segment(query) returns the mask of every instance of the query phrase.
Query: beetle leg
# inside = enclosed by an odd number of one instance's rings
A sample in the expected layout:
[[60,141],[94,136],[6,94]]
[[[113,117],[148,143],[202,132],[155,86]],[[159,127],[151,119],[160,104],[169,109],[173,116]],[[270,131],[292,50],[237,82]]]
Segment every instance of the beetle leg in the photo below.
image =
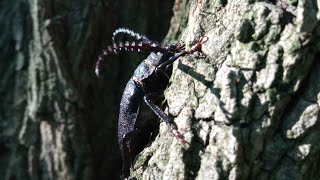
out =
[[166,72],[165,73],[165,68],[170,64],[172,63],[180,57],[185,55],[186,54],[188,53],[186,51],[182,51],[184,52],[181,52],[176,55],[169,58],[170,59],[165,62],[161,64],[156,67],[155,72],[156,76],[159,77],[159,74],[160,72],[163,73],[169,80],[170,78]]
[[134,152],[132,152],[132,148],[130,144],[131,139],[133,139],[136,134],[139,133],[139,130],[136,130],[136,129],[126,134],[122,137],[122,141],[118,143],[122,143],[121,144],[120,148],[121,146],[122,160],[122,173],[123,177],[127,177],[129,176],[130,168],[133,164],[132,165],[134,154]]
[[[166,61],[161,64],[157,66],[156,70],[156,74],[160,69],[160,72],[162,68],[163,70],[167,65],[171,64],[180,57],[185,55],[187,54],[191,54],[198,50],[199,50],[200,47],[202,42],[206,41],[208,39],[205,37],[201,37],[195,46],[194,46],[188,51],[182,51],[174,56],[173,56]],[[185,46],[178,45],[179,46],[176,48],[181,48]]]
[[153,96],[157,96],[161,93],[155,92],[150,92],[152,93],[148,93],[144,96],[144,100],[146,104],[150,107],[152,111],[168,125],[174,135],[180,142],[189,144],[188,142],[184,140],[184,138],[180,133],[178,130],[177,125],[173,122],[175,121],[170,120],[166,114],[156,105],[150,100],[150,97]]
[[185,55],[189,53],[187,51],[183,51],[179,53],[174,56],[171,57],[166,61],[156,67],[156,74],[157,72],[157,71],[161,71],[161,70],[165,69],[166,66],[170,64],[171,64],[180,57],[184,56]]

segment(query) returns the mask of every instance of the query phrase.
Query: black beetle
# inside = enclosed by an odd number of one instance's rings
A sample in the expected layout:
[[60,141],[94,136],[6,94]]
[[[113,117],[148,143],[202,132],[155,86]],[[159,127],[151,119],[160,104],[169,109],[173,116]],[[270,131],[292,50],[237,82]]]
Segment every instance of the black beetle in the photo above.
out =
[[[99,77],[101,73],[101,65],[103,61],[103,57],[111,53],[116,53],[122,50],[134,50],[151,53],[136,69],[132,77],[128,82],[125,88],[121,99],[118,126],[118,141],[123,161],[122,170],[122,177],[127,178],[130,174],[130,167],[134,158],[141,150],[141,144],[145,145],[152,132],[142,125],[139,118],[140,108],[143,101],[149,106],[152,111],[169,126],[174,135],[182,142],[186,143],[182,135],[178,132],[176,124],[172,121],[167,116],[152,100],[162,95],[169,82],[169,79],[172,73],[172,63],[180,57],[189,54],[191,54],[199,49],[203,39],[202,37],[195,46],[188,51],[185,50],[184,45],[177,43],[162,47],[157,43],[149,39],[145,36],[125,28],[118,28],[113,34],[113,45],[103,50],[96,63],[95,70],[96,75]],[[115,43],[115,37],[120,33],[127,34],[136,39],[136,42]]]

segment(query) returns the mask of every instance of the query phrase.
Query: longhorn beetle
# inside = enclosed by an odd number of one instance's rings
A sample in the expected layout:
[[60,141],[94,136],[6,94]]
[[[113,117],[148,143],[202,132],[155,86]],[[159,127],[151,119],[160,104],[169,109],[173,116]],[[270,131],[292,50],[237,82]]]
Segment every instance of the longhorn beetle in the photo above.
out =
[[[104,57],[112,53],[116,53],[123,50],[127,51],[129,50],[133,51],[134,50],[151,53],[136,69],[132,77],[128,82],[124,90],[121,101],[118,123],[118,141],[122,157],[122,177],[127,178],[130,174],[130,169],[134,156],[138,154],[137,149],[141,142],[145,141],[147,135],[150,137],[151,132],[146,130],[143,126],[139,124],[143,120],[138,119],[141,105],[144,101],[156,115],[166,123],[170,128],[175,137],[182,142],[187,143],[179,132],[176,125],[152,100],[160,96],[168,85],[170,77],[172,73],[172,63],[180,57],[190,54],[200,49],[203,38],[202,36],[196,45],[187,51],[183,44],[177,43],[162,47],[158,43],[151,40],[145,36],[125,28],[119,28],[114,31],[112,39],[113,41],[113,45],[108,47],[102,51],[101,55],[99,55],[95,67],[95,73],[99,78],[101,75],[101,66],[104,60]],[[115,37],[119,34],[126,34],[137,40],[130,43],[127,40],[125,43],[119,42],[115,43]]]

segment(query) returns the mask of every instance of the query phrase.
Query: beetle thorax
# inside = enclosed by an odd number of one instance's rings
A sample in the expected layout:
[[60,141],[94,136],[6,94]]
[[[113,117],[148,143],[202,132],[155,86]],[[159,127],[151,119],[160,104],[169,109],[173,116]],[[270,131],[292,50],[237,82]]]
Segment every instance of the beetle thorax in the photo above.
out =
[[140,82],[147,78],[154,72],[156,68],[161,62],[162,53],[157,53],[157,54],[152,52],[146,59],[141,62],[141,63],[136,69],[133,76],[136,81],[140,81]]
[[157,53],[153,53],[153,52],[144,60],[147,64],[151,64],[150,65],[155,67],[162,63],[161,61],[162,59],[163,54],[159,52]]

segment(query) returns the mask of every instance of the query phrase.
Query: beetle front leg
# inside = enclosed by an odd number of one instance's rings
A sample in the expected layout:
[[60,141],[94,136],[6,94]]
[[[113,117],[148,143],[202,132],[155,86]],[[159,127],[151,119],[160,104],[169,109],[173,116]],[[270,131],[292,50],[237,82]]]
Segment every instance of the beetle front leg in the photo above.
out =
[[164,70],[167,66],[167,65],[171,64],[175,61],[180,57],[184,56],[185,55],[189,53],[187,51],[183,51],[179,53],[174,56],[171,57],[166,61],[156,67],[156,71],[163,71],[163,68]]
[[159,77],[159,73],[161,72],[162,73],[169,79],[170,79],[169,75],[166,72],[166,67],[170,64],[172,63],[180,57],[181,57],[187,54],[187,53],[188,52],[185,51],[181,52],[177,54],[176,55],[169,58],[170,59],[161,64],[156,67],[155,72],[156,76]]
[[[195,46],[194,46],[188,51],[186,51],[184,50],[174,56],[173,56],[166,61],[161,64],[157,66],[156,71],[163,71],[167,66],[167,65],[171,64],[175,61],[180,57],[185,56],[187,54],[191,54],[200,49],[202,43],[206,41],[207,39],[207,37],[201,37]],[[179,50],[179,49],[183,49],[184,46],[180,45],[176,48]]]
[[188,142],[184,140],[184,138],[180,133],[178,130],[177,125],[173,122],[175,121],[170,120],[166,114],[156,105],[150,100],[150,97],[153,96],[159,96],[160,93],[156,92],[150,92],[152,93],[148,93],[144,96],[144,100],[146,104],[150,107],[153,112],[167,124],[174,135],[180,142],[189,144]]

